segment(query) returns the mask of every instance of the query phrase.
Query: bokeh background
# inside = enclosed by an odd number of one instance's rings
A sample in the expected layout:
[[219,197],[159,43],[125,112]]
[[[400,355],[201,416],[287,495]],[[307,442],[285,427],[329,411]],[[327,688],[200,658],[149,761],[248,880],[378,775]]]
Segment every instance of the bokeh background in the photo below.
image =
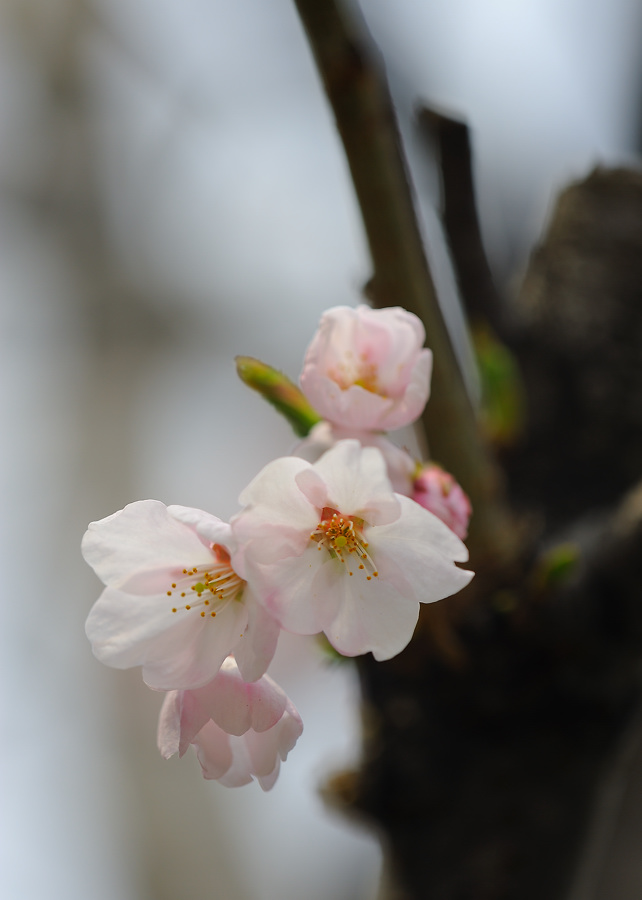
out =
[[[304,717],[305,731],[270,795],[253,785],[233,792],[201,780],[196,759],[161,761],[155,746],[156,717],[162,698],[142,686],[139,673],[105,670],[91,655],[82,624],[101,586],[80,557],[79,542],[87,523],[145,496],[207,509],[224,518],[236,512],[238,493],[261,466],[294,444],[287,426],[235,377],[234,354],[255,355],[297,377],[307,343],[324,307],[357,303],[369,270],[365,243],[343,156],[291,0],[0,0],[0,397],[3,725],[0,817],[0,894],[8,900],[202,900],[375,899],[382,858],[375,835],[325,808],[317,792],[324,778],[358,758],[359,694],[351,666],[328,666],[308,639],[283,639],[274,672]],[[456,291],[434,211],[439,193],[435,170],[413,133],[412,110],[419,99],[466,118],[472,127],[480,212],[491,263],[505,291],[517,280],[558,188],[600,163],[639,165],[642,70],[642,1],[624,0],[363,0],[356,9],[386,58],[444,304],[456,320]]]

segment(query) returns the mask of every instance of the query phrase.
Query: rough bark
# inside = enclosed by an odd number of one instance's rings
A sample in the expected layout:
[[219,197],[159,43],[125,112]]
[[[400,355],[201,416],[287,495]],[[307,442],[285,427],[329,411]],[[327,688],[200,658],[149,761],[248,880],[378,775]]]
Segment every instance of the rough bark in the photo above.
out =
[[[511,497],[531,525],[516,530],[520,551],[485,557],[473,586],[452,601],[424,610],[413,642],[401,656],[383,665],[367,657],[359,661],[364,701],[364,758],[360,772],[335,780],[331,795],[377,823],[390,854],[395,898],[443,900],[561,900],[568,892],[596,791],[639,701],[639,650],[642,627],[639,593],[642,506],[638,490],[612,515],[622,495],[642,474],[641,276],[642,188],[639,174],[598,171],[562,196],[546,239],[534,255],[514,315],[507,319],[492,284],[476,217],[467,130],[439,121],[446,207],[444,216],[462,288],[473,313],[489,320],[518,357],[524,372],[530,426],[521,444],[503,456]],[[344,142],[373,255],[375,299],[404,304],[404,289],[430,307],[435,303],[431,280],[419,274],[426,264],[390,239],[381,253],[387,210],[398,234],[413,234],[406,219],[413,207],[399,160],[389,154],[396,140],[390,106],[382,107],[381,82],[352,37],[346,37],[335,4],[298,2]],[[569,541],[579,556],[565,578],[557,579],[545,547]],[[447,406],[447,390],[431,410],[438,418],[425,420],[429,429],[443,426],[441,410]],[[373,161],[369,149],[384,133],[386,151]],[[477,493],[478,515],[492,500],[492,491]],[[461,443],[471,423],[456,422],[454,436]],[[483,442],[477,437],[473,454],[485,461]],[[505,532],[495,532],[488,546],[507,540]],[[484,298],[474,298],[474,283],[485,286]],[[381,172],[391,164],[400,178]],[[404,208],[404,227],[399,230],[399,209]]]

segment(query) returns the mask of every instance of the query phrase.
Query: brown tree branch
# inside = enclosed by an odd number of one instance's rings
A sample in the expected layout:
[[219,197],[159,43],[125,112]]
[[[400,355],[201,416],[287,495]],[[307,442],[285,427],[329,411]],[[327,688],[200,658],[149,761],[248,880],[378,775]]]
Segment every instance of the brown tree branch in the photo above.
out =
[[369,292],[376,306],[400,305],[419,316],[425,324],[428,342],[435,355],[431,397],[423,417],[432,455],[452,472],[470,496],[474,511],[469,540],[473,566],[488,559],[505,561],[517,551],[516,533],[502,500],[499,473],[480,433],[439,305],[423,247],[388,88],[381,73],[382,67],[373,65],[371,47],[366,53],[334,0],[294,0],[303,23],[340,133],[359,203],[373,263],[374,273]]

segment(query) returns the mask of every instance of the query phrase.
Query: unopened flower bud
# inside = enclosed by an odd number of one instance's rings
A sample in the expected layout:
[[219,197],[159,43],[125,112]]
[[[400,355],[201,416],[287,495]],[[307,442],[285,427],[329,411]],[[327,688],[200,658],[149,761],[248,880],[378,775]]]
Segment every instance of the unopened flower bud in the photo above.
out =
[[412,498],[422,506],[440,519],[462,540],[466,538],[472,509],[469,499],[461,487],[452,475],[433,462],[424,466],[414,480]]

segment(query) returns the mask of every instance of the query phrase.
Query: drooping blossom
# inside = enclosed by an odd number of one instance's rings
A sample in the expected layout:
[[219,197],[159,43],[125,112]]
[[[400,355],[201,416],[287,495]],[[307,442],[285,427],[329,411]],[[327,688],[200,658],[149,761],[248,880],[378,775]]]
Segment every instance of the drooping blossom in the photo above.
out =
[[267,675],[252,683],[244,682],[233,658],[228,657],[213,680],[198,689],[168,692],[161,710],[158,729],[158,747],[165,759],[178,752],[181,758],[191,744],[195,745],[204,777],[231,787],[244,785],[256,778],[264,790],[270,790],[278,777],[280,766],[296,743],[303,730],[303,725],[298,712],[282,689]]
[[468,526],[472,510],[470,500],[453,476],[438,465],[430,463],[424,466],[414,480],[412,498],[423,507],[431,512],[447,525],[462,541],[466,538],[468,531]]
[[319,458],[339,441],[351,438],[358,440],[362,446],[374,447],[381,452],[386,463],[386,472],[394,491],[409,496],[413,489],[413,479],[418,465],[409,453],[397,446],[383,434],[367,431],[360,432],[334,425],[327,421],[322,421],[312,428],[308,436],[296,445],[292,454],[315,463]]
[[229,525],[214,516],[197,509],[165,505],[157,500],[137,501],[106,518],[90,524],[82,543],[83,556],[106,586],[87,618],[86,631],[97,659],[115,668],[143,667],[143,678],[150,687],[162,690],[197,687],[211,680],[232,650],[247,681],[258,679],[265,671],[274,653],[279,631],[278,625],[256,601],[250,588],[235,570],[232,557],[236,546]]
[[352,656],[371,651],[377,659],[388,659],[401,651],[413,635],[421,602],[437,601],[458,591],[469,582],[473,573],[457,568],[453,562],[467,560],[467,548],[439,519],[410,499],[392,491],[382,454],[374,447],[362,447],[357,440],[340,441],[314,464],[293,456],[269,462],[244,491],[240,499],[246,508],[230,521],[242,549],[238,558],[239,571],[253,580],[258,597],[286,630],[307,635],[324,631],[331,644],[343,655]]
[[377,310],[361,305],[356,308],[336,307],[325,312],[306,354],[300,381],[302,389],[313,406],[322,417],[336,425],[356,431],[388,431],[412,423],[419,417],[428,399],[432,362],[431,350],[423,349],[425,333],[422,323],[416,316],[398,307]]

